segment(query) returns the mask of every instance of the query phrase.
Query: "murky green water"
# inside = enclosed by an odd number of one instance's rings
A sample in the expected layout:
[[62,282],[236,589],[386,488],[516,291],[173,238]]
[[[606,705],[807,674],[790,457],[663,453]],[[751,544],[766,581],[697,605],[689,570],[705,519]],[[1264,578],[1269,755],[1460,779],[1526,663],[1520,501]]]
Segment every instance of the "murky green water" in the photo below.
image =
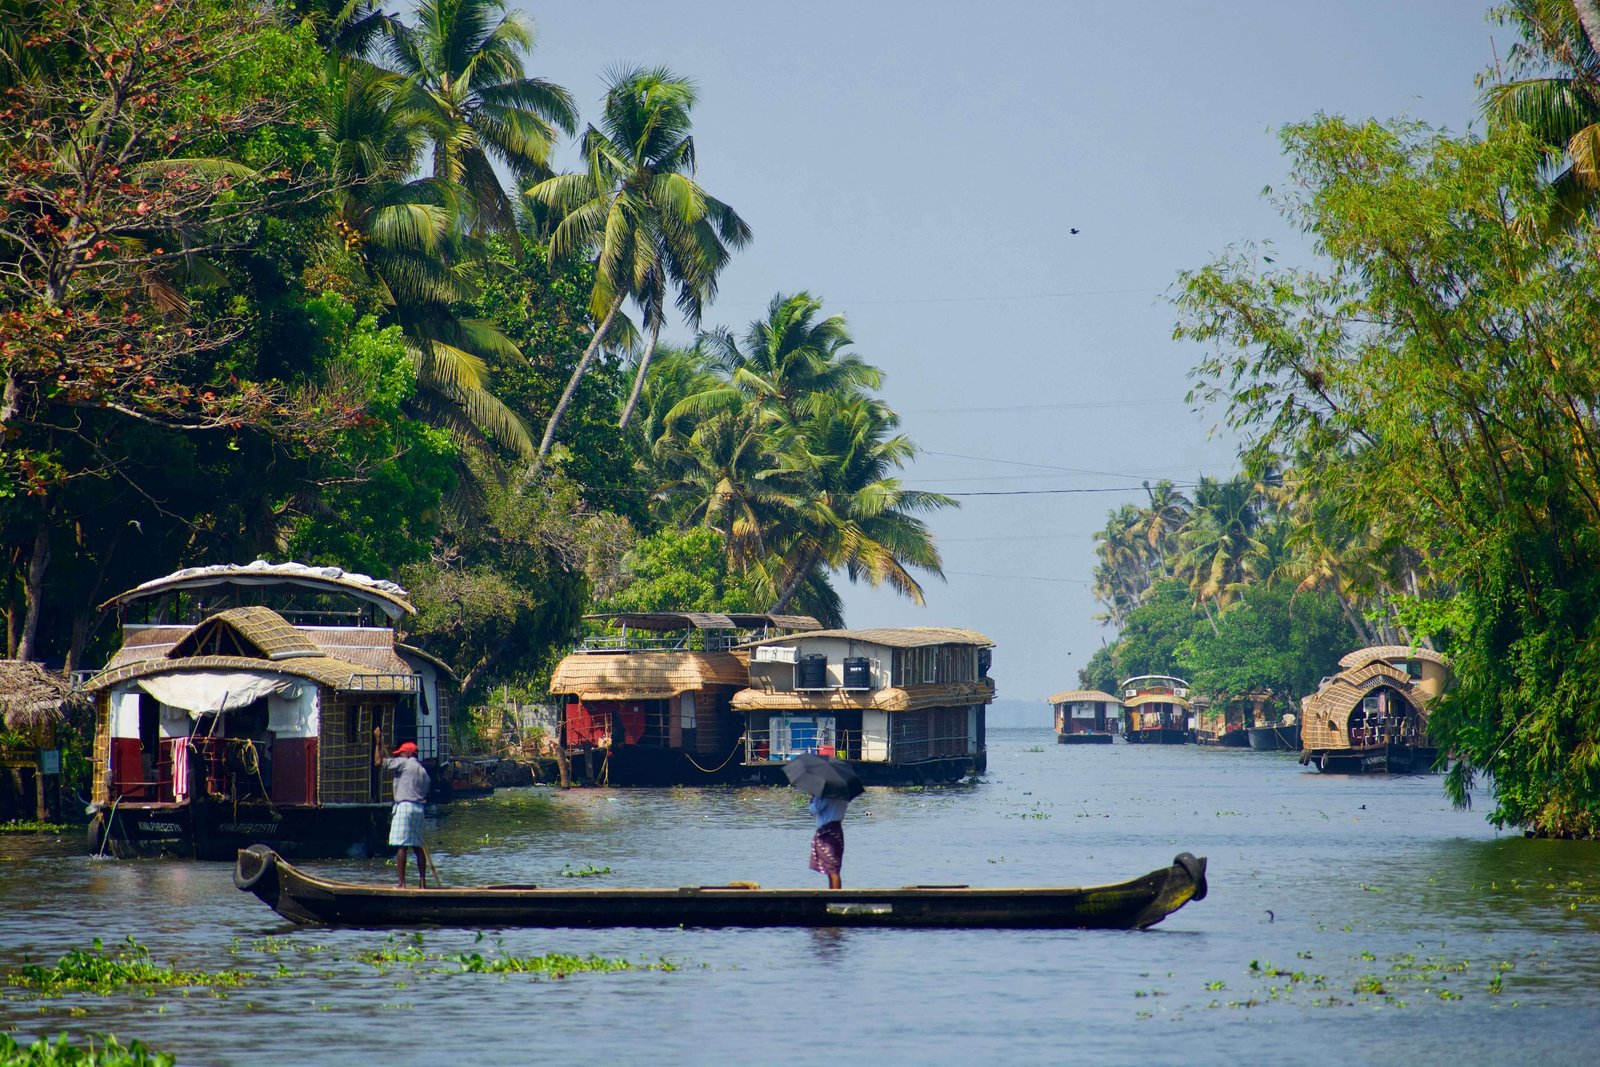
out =
[[[995,732],[988,778],[977,786],[868,791],[847,820],[846,884],[1075,884],[1122,879],[1164,865],[1183,849],[1210,857],[1211,895],[1148,932],[529,930],[427,932],[428,952],[562,952],[675,963],[679,969],[580,974],[559,980],[439,973],[398,964],[381,970],[351,957],[385,943],[384,934],[292,928],[233,885],[223,864],[96,861],[76,854],[77,841],[0,837],[0,967],[131,934],[161,960],[195,968],[245,967],[264,977],[223,997],[207,992],[0,1000],[0,1024],[26,1035],[104,1029],[172,1051],[189,1064],[690,1063],[1330,1063],[1592,1063],[1600,1002],[1600,846],[1497,835],[1478,813],[1451,811],[1435,778],[1335,778],[1304,771],[1289,756],[1178,747],[1058,747],[1047,730]],[[749,879],[769,886],[818,884],[806,865],[810,824],[797,795],[787,790],[569,791],[527,788],[453,806],[428,831],[447,881],[661,886]],[[307,864],[349,878],[392,878],[379,861]],[[609,867],[610,873],[571,883],[560,872]]]

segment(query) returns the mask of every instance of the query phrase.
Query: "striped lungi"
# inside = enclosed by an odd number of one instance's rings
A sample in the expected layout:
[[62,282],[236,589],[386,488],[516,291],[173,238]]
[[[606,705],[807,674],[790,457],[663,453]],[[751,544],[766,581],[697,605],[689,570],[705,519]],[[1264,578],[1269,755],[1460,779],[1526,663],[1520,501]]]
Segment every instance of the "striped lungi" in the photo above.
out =
[[845,845],[841,821],[833,821],[817,829],[811,842],[810,869],[826,874],[840,874]]
[[416,802],[402,801],[394,803],[388,842],[390,847],[422,847],[424,805]]

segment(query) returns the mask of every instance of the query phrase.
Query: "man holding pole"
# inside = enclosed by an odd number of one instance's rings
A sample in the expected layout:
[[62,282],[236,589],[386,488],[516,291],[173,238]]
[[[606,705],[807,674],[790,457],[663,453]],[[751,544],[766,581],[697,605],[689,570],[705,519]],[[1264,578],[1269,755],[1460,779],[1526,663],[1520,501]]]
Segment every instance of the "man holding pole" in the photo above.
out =
[[393,811],[388,843],[397,849],[395,858],[398,872],[397,887],[405,887],[406,881],[408,847],[414,852],[421,888],[427,888],[427,859],[422,839],[424,807],[430,784],[430,777],[418,758],[416,744],[409,741],[401,743],[387,760],[382,754],[381,727],[374,730],[373,763],[393,773]]

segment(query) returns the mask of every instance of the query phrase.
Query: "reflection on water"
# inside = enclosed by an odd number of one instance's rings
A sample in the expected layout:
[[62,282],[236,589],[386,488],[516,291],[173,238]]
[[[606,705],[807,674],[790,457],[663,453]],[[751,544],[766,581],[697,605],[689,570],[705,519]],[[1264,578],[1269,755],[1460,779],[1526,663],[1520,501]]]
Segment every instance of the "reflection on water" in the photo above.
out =
[[[508,1062],[549,1047],[573,1063],[816,1063],[824,1060],[1211,1063],[1257,1059],[1320,1064],[1337,1056],[1402,1063],[1583,1061],[1600,1001],[1600,954],[1591,951],[1600,909],[1600,851],[1586,843],[1526,841],[1448,807],[1435,777],[1339,778],[1303,771],[1290,756],[1184,747],[1057,746],[1041,731],[994,731],[989,775],[977,785],[871,790],[851,806],[845,884],[1076,884],[1118,880],[1162,866],[1184,849],[1210,857],[1211,895],[1150,932],[830,930],[534,930],[426,932],[428,953],[572,953],[675,962],[679,970],[579,974],[562,981],[437,972],[397,963],[382,973],[354,955],[403,942],[376,932],[292,928],[233,886],[225,865],[157,861],[101,862],[78,855],[79,839],[0,837],[0,966],[130,935],[182,966],[291,972],[218,997],[119,995],[91,1000],[93,1027],[174,1049],[184,1063],[258,1064],[267,1049],[309,1064],[369,1064],[377,1049],[389,1063]],[[812,825],[801,796],[788,789],[573,790],[528,788],[453,805],[428,822],[429,841],[446,884],[680,885],[753,881],[768,886],[819,885],[806,863]],[[0,1024],[37,1034],[88,1028],[71,998],[37,1004],[0,1000]],[[381,860],[307,864],[337,877],[382,882],[393,876]],[[395,1041],[396,1027],[422,1020],[428,1041]]]

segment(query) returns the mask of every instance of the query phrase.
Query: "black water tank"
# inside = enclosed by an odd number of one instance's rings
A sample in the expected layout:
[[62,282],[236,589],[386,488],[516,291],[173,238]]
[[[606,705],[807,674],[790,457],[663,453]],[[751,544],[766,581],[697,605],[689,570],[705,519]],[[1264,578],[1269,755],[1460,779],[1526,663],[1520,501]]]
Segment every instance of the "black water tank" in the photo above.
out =
[[870,660],[866,657],[850,657],[843,660],[843,685],[845,689],[871,689],[871,683]]
[[800,658],[796,671],[796,689],[821,689],[827,687],[827,656],[820,654],[811,654]]

